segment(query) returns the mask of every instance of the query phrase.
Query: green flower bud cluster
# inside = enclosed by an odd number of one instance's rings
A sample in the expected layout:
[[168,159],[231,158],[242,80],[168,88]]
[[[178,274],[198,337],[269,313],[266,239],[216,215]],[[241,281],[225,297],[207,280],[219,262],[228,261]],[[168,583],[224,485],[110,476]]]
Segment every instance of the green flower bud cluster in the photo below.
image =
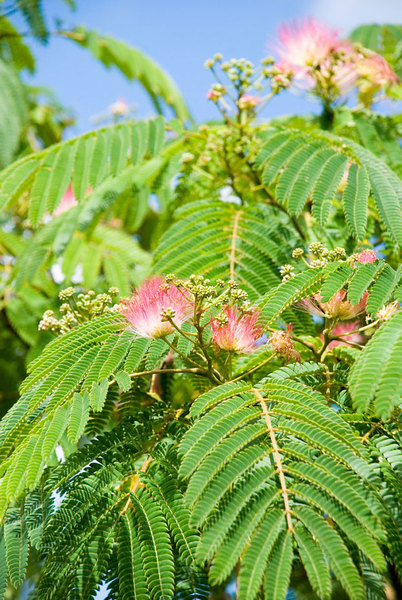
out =
[[166,308],[166,309],[162,311],[161,315],[162,319],[160,320],[165,321],[169,321],[173,319],[175,317],[176,313],[174,309],[172,308]]
[[308,249],[310,253],[314,258],[311,264],[313,268],[327,264],[329,262],[333,262],[339,260],[346,260],[346,252],[344,248],[338,247],[334,248],[333,250],[329,250],[323,246],[321,242],[314,242],[309,245]]
[[295,248],[292,253],[292,257],[297,260],[297,259],[301,258],[304,253],[304,250],[301,248]]
[[213,58],[208,59],[205,61],[204,65],[206,69],[210,69],[214,67],[216,63],[220,62],[222,59],[223,58],[222,54],[218,53],[216,53],[213,57]]
[[325,258],[320,258],[322,259],[316,259],[310,262],[309,266],[311,269],[320,268],[325,266],[329,263],[328,262]]
[[60,307],[60,312],[63,316],[59,319],[52,310],[46,310],[38,326],[39,331],[49,331],[54,334],[63,334],[80,324],[107,312],[115,310],[118,305],[115,302],[120,293],[117,287],[111,287],[107,293],[96,294],[94,290],[89,290],[86,294],[82,293],[76,294],[76,290],[71,286],[59,292],[59,299],[63,301]]
[[318,241],[310,244],[308,248],[309,252],[316,257],[321,257],[325,249],[322,243]]
[[[218,54],[205,62],[205,67],[211,70],[217,82],[212,87],[207,94],[207,98],[215,102],[220,110],[226,114],[230,113],[233,108],[230,104],[234,104],[234,110],[245,111],[249,114],[243,114],[242,119],[243,123],[255,116],[255,107],[263,101],[255,92],[262,93],[267,89],[269,98],[290,86],[292,77],[292,73],[274,66],[274,57],[266,56],[259,65],[255,65],[250,61],[244,58],[233,58],[228,61],[222,61],[222,55]],[[231,85],[226,89],[222,83],[226,76]],[[223,95],[227,96],[219,105],[218,101]],[[219,62],[221,74],[215,70]]]
[[[346,260],[351,261],[356,260],[357,255],[353,255],[347,259],[347,257],[345,249],[341,247],[337,247],[332,250],[325,248],[321,242],[317,241],[318,242],[312,242],[308,247],[308,251],[310,255],[310,260],[309,262],[303,257],[304,253],[304,249],[299,247],[294,249],[292,253],[292,256],[295,260],[302,259],[306,266],[312,269],[320,268],[325,266],[329,263],[341,260]],[[282,276],[284,281],[293,276],[294,276],[292,265],[284,265],[280,270]]]
[[284,282],[288,280],[293,277],[294,277],[294,268],[291,264],[287,264],[280,267],[280,273],[282,277],[282,281]]
[[[169,274],[165,276],[166,286],[172,285],[183,290],[183,294],[189,296],[197,305],[201,312],[208,309],[213,308],[222,309],[228,306],[236,304],[242,313],[246,314],[253,312],[254,308],[250,305],[247,292],[239,287],[239,283],[233,279],[226,282],[219,278],[215,283],[211,283],[210,280],[201,275],[191,275],[188,280],[177,279],[174,274]],[[164,320],[170,320],[175,315],[164,314]]]

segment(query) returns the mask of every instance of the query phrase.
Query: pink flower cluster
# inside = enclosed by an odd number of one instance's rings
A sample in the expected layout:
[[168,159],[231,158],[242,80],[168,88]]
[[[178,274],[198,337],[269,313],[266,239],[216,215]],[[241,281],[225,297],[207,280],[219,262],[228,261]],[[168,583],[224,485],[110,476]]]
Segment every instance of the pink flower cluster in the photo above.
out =
[[289,323],[286,331],[281,330],[273,331],[271,334],[269,341],[273,350],[277,353],[285,357],[287,362],[293,357],[296,361],[300,361],[300,353],[294,348],[295,344],[291,336],[292,324]]
[[208,100],[213,100],[211,101],[217,102],[222,95],[222,93],[216,90],[212,89],[211,89],[207,92],[206,96]]
[[345,300],[346,292],[341,289],[329,302],[322,302],[320,293],[301,301],[301,305],[309,312],[314,315],[346,321],[354,318],[365,311],[368,294],[369,293],[365,292],[362,299],[359,303],[353,305],[347,300]]
[[[53,212],[51,216],[58,216],[66,212],[78,204],[77,200],[75,197],[72,186],[73,185],[69,184],[59,204]],[[93,191],[90,185],[87,189],[87,195]]]
[[357,69],[361,77],[365,79],[374,87],[384,87],[390,84],[399,82],[398,76],[394,73],[386,60],[380,55],[372,51],[363,61],[360,61],[357,65]]
[[213,332],[213,339],[215,346],[228,351],[240,353],[246,353],[252,351],[258,338],[262,335],[262,327],[258,325],[259,311],[256,311],[252,314],[239,314],[235,308],[231,307],[227,307],[224,313],[228,321],[222,324],[216,319],[212,320],[211,324]]
[[[334,340],[328,344],[329,350],[337,346],[352,346],[347,342],[357,343],[361,343],[365,340],[364,335],[358,332],[352,333],[360,327],[359,321],[352,321],[354,322],[337,323],[330,333],[330,337],[339,337],[343,339],[339,340]],[[324,338],[323,333],[321,337],[322,341]]]
[[157,339],[173,333],[175,329],[171,322],[163,318],[163,313],[170,310],[173,323],[179,327],[188,319],[191,312],[192,305],[185,295],[176,286],[165,283],[162,277],[154,277],[143,284],[138,291],[134,293],[130,299],[121,303],[121,312],[131,324],[134,331],[141,337]]
[[362,264],[372,263],[376,261],[377,257],[374,251],[370,249],[366,250],[364,250],[360,252],[357,258],[357,261]]
[[[176,327],[180,328],[183,323],[189,320],[194,310],[194,305],[186,291],[178,288],[173,284],[167,284],[162,277],[155,277],[145,282],[128,300],[122,302],[120,309],[136,334],[142,337],[157,339],[173,333]],[[226,307],[223,312],[224,320],[213,318],[211,323],[214,346],[230,352],[247,353],[254,349],[257,340],[262,334],[262,327],[258,324],[259,314],[258,309],[251,314],[242,313],[233,307]],[[168,313],[169,319],[165,318]]]
[[250,95],[251,94],[243,94],[238,101],[238,107],[241,109],[254,110],[257,105],[261,103],[261,99],[259,97]]
[[384,58],[376,53],[369,51],[360,52],[350,42],[341,40],[338,31],[330,28],[312,18],[297,20],[290,24],[283,25],[278,31],[278,40],[274,46],[280,58],[278,68],[282,71],[292,72],[294,80],[313,90],[319,95],[332,98],[346,93],[356,85],[360,88],[364,87],[366,93],[368,87],[373,94],[378,89],[399,82],[398,78]]
[[121,98],[120,98],[110,105],[108,109],[111,114],[116,117],[121,116],[127,116],[130,110],[129,106],[125,99]]
[[326,60],[330,52],[336,48],[339,44],[338,31],[330,29],[312,18],[308,18],[304,20],[297,20],[290,24],[285,24],[280,27],[278,31],[279,42],[277,46],[277,50],[280,57],[283,61],[294,68],[303,68],[317,65]]
[[53,216],[57,216],[67,211],[74,206],[77,205],[77,201],[73,192],[72,186],[70,183],[66,191],[63,196],[59,204],[52,214]]

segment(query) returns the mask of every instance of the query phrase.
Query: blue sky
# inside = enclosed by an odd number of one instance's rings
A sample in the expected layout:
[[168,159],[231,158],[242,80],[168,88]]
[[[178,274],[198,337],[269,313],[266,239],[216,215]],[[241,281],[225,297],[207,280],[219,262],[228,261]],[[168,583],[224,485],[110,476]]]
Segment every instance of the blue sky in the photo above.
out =
[[[362,23],[402,21],[401,0],[248,0],[147,0],[77,0],[77,11],[71,12],[63,0],[42,0],[49,24],[53,25],[55,17],[62,17],[64,29],[81,24],[123,40],[147,53],[173,76],[197,121],[216,117],[214,106],[206,100],[205,94],[212,81],[210,75],[203,67],[204,60],[217,52],[223,53],[226,59],[244,57],[256,63],[269,52],[269,43],[280,23],[296,17],[312,15],[340,29],[345,35],[355,26]],[[85,50],[66,40],[54,37],[46,47],[34,44],[34,52],[37,62],[37,69],[33,81],[37,85],[45,85],[53,89],[63,104],[73,110],[78,122],[69,135],[76,135],[95,127],[93,117],[102,113],[118,98],[125,98],[129,104],[137,107],[137,116],[143,118],[152,114],[152,109],[145,95],[137,84],[128,81],[116,70],[107,70]],[[314,104],[292,94],[284,94],[274,100],[264,114],[268,117],[291,112],[299,112],[317,109]]]

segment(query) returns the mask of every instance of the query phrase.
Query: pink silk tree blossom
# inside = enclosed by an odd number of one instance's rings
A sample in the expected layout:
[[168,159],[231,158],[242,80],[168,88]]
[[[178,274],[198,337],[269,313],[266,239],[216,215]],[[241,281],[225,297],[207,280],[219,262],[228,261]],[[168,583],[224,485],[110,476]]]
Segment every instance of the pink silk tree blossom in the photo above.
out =
[[227,351],[239,353],[247,353],[252,351],[255,347],[256,341],[262,334],[262,327],[257,324],[260,311],[256,311],[252,314],[239,314],[235,308],[227,307],[224,312],[227,318],[227,323],[220,323],[217,319],[213,319],[211,323],[213,334],[213,339],[215,346]]
[[384,87],[391,84],[399,82],[399,78],[394,72],[387,61],[380,55],[374,52],[372,52],[357,64],[357,69],[361,77],[367,80],[373,87]]
[[367,301],[368,293],[365,292],[360,302],[352,305],[349,301],[345,299],[346,293],[344,290],[340,290],[329,302],[322,302],[320,293],[303,300],[301,302],[302,307],[312,314],[319,316],[330,318],[334,318],[342,321],[346,321],[354,318],[365,311]]
[[166,311],[170,312],[172,320],[178,328],[190,317],[192,304],[176,286],[166,283],[162,277],[155,277],[145,282],[128,300],[122,302],[121,307],[121,312],[129,322],[134,330],[139,336],[153,339],[157,339],[173,333],[175,330],[174,326],[167,320],[163,320],[163,313]]
[[256,107],[257,105],[261,103],[261,99],[257,96],[253,96],[249,94],[243,94],[238,101],[238,105],[240,109],[252,109]]
[[73,191],[72,186],[73,185],[69,184],[66,191],[63,196],[60,203],[57,207],[52,214],[53,216],[57,216],[69,210],[74,206],[78,204]]
[[385,305],[380,309],[378,310],[377,314],[377,318],[383,321],[386,321],[390,319],[399,309],[399,301],[397,300],[393,302],[392,302],[387,305]]
[[306,67],[318,64],[326,59],[330,52],[339,45],[338,31],[330,28],[312,18],[308,18],[300,20],[296,20],[289,24],[282,25],[278,31],[278,39],[277,50],[280,57],[285,63],[297,67]]
[[376,261],[377,257],[374,251],[370,249],[366,250],[364,250],[360,252],[357,258],[357,262],[361,263],[362,264],[372,263]]
[[[360,324],[359,321],[352,321],[354,322],[339,323],[334,327],[330,333],[330,337],[339,337],[346,336],[341,340],[334,340],[329,343],[327,347],[331,349],[338,346],[352,346],[348,342],[356,343],[360,344],[365,341],[364,335],[358,332],[354,333],[350,333],[359,328]],[[323,333],[320,338],[324,339]],[[349,334],[351,335],[344,335]]]
[[273,351],[285,357],[287,362],[293,358],[297,361],[300,361],[300,353],[294,348],[295,344],[291,336],[292,326],[291,322],[287,326],[286,331],[282,330],[273,331],[270,336],[269,341],[271,345]]

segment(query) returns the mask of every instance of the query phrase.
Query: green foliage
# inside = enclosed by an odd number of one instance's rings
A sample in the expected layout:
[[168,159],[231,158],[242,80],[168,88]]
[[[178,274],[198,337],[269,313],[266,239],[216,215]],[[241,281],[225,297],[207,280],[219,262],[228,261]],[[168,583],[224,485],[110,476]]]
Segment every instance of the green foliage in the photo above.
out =
[[[84,201],[90,187],[105,184],[95,200],[89,201],[92,217],[100,208],[105,209],[125,188],[128,183],[124,178],[131,164],[138,164],[146,152],[150,158],[158,154],[163,143],[163,136],[159,136],[159,144],[154,143],[155,127],[162,132],[164,127],[163,119],[157,118],[154,125],[150,123],[128,123],[106,127],[62,143],[22,159],[3,171],[0,181],[1,207],[5,208],[10,206],[18,200],[23,193],[30,191],[31,195],[29,218],[34,227],[40,223],[45,211],[52,213],[58,206],[67,187],[71,183],[75,197],[78,202]],[[137,181],[131,166],[131,184],[142,183],[144,175],[139,172]],[[109,177],[116,178],[118,175],[123,178],[120,184],[112,180],[107,181]],[[88,216],[84,213],[79,224],[87,222]],[[145,179],[151,175],[147,171]]]
[[351,166],[343,198],[345,215],[352,234],[356,239],[363,239],[366,229],[368,196],[371,188],[381,220],[392,236],[395,242],[401,245],[402,241],[401,220],[401,183],[392,171],[369,151],[346,139],[322,132],[305,133],[295,130],[284,131],[271,129],[269,138],[256,159],[256,167],[263,168],[262,180],[266,186],[273,187],[278,200],[292,216],[300,215],[310,194],[312,198],[312,214],[320,225],[326,225],[331,209],[331,201],[350,162]]
[[[402,313],[399,311],[377,331],[357,360],[350,374],[350,390],[354,404],[359,412],[374,408],[374,413],[381,418],[388,419],[392,411],[400,402],[402,379],[401,372],[397,365],[400,365],[402,336]],[[372,408],[372,401],[375,402]]]
[[[191,509],[193,523],[201,526],[203,531],[197,553],[199,562],[214,560],[210,575],[216,583],[225,578],[240,556],[244,554],[240,569],[239,598],[255,598],[264,577],[266,597],[285,598],[292,562],[292,544],[301,545],[300,553],[312,586],[323,598],[328,597],[329,584],[326,560],[351,598],[363,597],[363,587],[353,560],[352,546],[356,546],[382,571],[385,563],[379,548],[385,533],[378,520],[381,510],[378,496],[366,487],[372,476],[367,453],[350,426],[325,405],[325,398],[303,385],[286,380],[280,383],[264,383],[262,389],[254,390],[240,385],[221,392],[220,386],[198,399],[192,414],[198,416],[192,428],[185,434],[181,446],[184,453],[181,471],[189,480],[185,498]],[[318,542],[325,556],[312,565],[310,557],[318,554],[311,545]],[[327,514],[337,525],[337,529],[330,529],[322,513]],[[348,547],[341,541],[340,530],[348,539]],[[243,529],[248,518],[251,529]],[[308,537],[307,530],[318,541]],[[286,473],[283,481],[278,473]],[[223,560],[229,561],[222,570]],[[281,450],[274,450],[277,442]]]
[[8,164],[15,153],[18,146],[20,135],[26,119],[27,106],[23,87],[16,72],[13,67],[0,60],[0,87],[1,91],[0,98],[0,167],[2,168]]
[[[105,583],[108,600],[154,599],[185,600],[221,598],[234,583],[238,600],[333,599],[384,600],[386,587],[396,594],[402,573],[401,488],[402,451],[400,433],[402,290],[398,249],[402,243],[400,115],[375,114],[370,107],[381,91],[397,97],[400,86],[358,79],[360,107],[347,108],[318,68],[311,74],[323,87],[312,91],[323,102],[323,114],[257,121],[257,94],[276,95],[293,83],[264,60],[260,68],[240,59],[225,66],[218,54],[207,62],[214,74],[219,66],[235,96],[218,81],[210,92],[223,121],[184,129],[191,117],[172,79],[145,55],[122,42],[83,27],[54,33],[85,47],[97,60],[143,86],[159,116],[138,122],[115,116],[115,123],[72,139],[63,133],[68,121],[54,98],[39,104],[40,90],[27,87],[22,70],[34,70],[32,55],[12,23],[3,18],[5,35],[0,38],[0,233],[1,269],[0,399],[4,416],[0,422],[0,599],[14,597],[29,586],[31,600],[90,600]],[[365,26],[354,31],[351,38],[384,55],[397,72],[400,67],[400,27]],[[16,2],[36,39],[45,42],[49,35],[39,0]],[[129,296],[152,273],[166,278],[161,285],[152,281],[119,308],[118,297]],[[171,122],[164,120],[168,109],[177,117]]]
[[166,232],[160,241],[155,256],[154,272],[167,274],[173,271],[179,277],[187,278],[192,274],[202,274],[214,280],[228,277],[235,278],[249,293],[254,300],[269,287],[278,283],[278,268],[284,261],[291,248],[291,233],[278,222],[267,218],[269,213],[264,205],[240,207],[232,203],[202,201],[188,204],[177,211],[176,221]]
[[[183,504],[182,493],[173,472],[164,471],[163,462],[172,458],[168,449],[155,450],[153,469],[145,475],[134,463],[142,449],[140,443],[148,431],[128,424],[98,438],[96,443],[79,451],[54,471],[50,483],[51,487],[69,490],[57,510],[52,513],[43,534],[42,543],[47,549],[47,557],[39,583],[39,592],[43,598],[60,598],[64,594],[82,593],[86,597],[92,597],[101,578],[109,579],[108,562],[117,552],[118,566],[118,596],[122,598],[149,598],[172,597],[174,593],[174,569],[189,562],[194,554],[198,534],[188,526],[188,512]],[[74,547],[66,559],[65,552],[74,538]],[[74,531],[80,527],[80,535],[76,537]],[[116,547],[112,548],[113,538],[116,538]],[[113,467],[108,463],[113,456]]]

